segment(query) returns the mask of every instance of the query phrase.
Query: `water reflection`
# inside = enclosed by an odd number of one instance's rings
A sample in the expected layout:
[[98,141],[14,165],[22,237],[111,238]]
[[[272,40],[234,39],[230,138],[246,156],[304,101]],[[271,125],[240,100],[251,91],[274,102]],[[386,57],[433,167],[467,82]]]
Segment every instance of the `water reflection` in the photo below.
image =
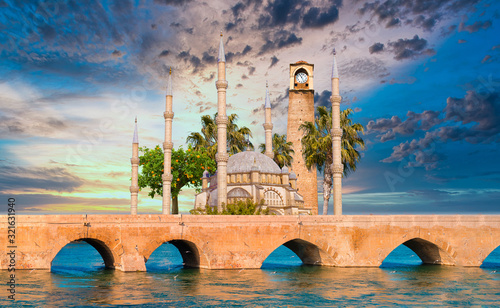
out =
[[[70,247],[68,254],[63,253],[53,265],[53,271],[18,271],[17,305],[28,304],[38,306],[104,305],[109,306],[134,305],[157,306],[162,304],[168,306],[229,306],[233,305],[248,306],[377,306],[413,305],[426,306],[438,305],[449,306],[493,306],[497,304],[500,275],[500,258],[493,258],[492,264],[496,262],[496,267],[486,268],[465,268],[449,266],[424,266],[408,265],[408,259],[414,252],[396,250],[385,263],[391,265],[380,268],[337,268],[300,265],[284,247],[271,255],[262,269],[250,270],[202,270],[182,268],[182,259],[168,244],[149,259],[148,272],[127,273],[103,269],[101,255],[91,255],[84,245]],[[8,272],[1,271],[0,279],[6,281]],[[7,306],[6,296],[0,299],[0,305]],[[79,263],[73,261],[83,255]]]

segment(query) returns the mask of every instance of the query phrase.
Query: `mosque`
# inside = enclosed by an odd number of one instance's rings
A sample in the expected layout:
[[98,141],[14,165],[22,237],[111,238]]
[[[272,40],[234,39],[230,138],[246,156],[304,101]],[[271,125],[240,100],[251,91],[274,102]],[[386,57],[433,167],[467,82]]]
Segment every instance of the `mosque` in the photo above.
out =
[[[226,78],[226,64],[222,34],[221,34],[218,57],[218,78],[216,82],[218,97],[217,103],[218,109],[216,120],[218,137],[216,158],[218,171],[212,175],[205,171],[202,178],[202,191],[195,195],[195,208],[203,208],[208,205],[221,211],[224,204],[229,204],[241,200],[250,200],[261,205],[261,209],[269,209],[270,213],[278,215],[318,214],[318,202],[316,169],[307,170],[302,153],[301,139],[303,135],[298,126],[307,121],[314,122],[314,100],[313,75],[314,65],[303,61],[290,64],[290,79],[287,133],[287,140],[292,142],[294,151],[291,171],[285,165],[282,169],[273,161],[271,105],[268,88],[266,84],[265,109],[265,121],[263,125],[265,132],[265,154],[249,150],[228,156],[226,135],[228,119],[226,115],[226,92],[228,85]],[[334,159],[333,167],[334,211],[336,215],[341,215],[341,179],[343,168],[340,158],[340,142],[342,134],[340,127],[340,103],[338,70],[334,51],[334,60],[332,70],[332,95],[331,99],[333,110],[332,140]],[[170,214],[171,190],[172,174],[170,174],[171,167],[172,139],[172,122],[174,115],[172,108],[173,97],[172,92],[172,78],[170,70],[167,82],[165,121],[164,164],[162,214]],[[137,215],[138,175],[139,168],[137,123],[134,131],[132,156],[131,213]]]

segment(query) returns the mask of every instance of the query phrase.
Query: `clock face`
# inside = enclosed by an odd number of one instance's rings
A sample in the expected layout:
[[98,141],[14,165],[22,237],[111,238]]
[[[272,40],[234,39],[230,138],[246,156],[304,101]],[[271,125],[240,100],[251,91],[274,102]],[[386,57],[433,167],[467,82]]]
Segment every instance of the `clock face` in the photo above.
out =
[[307,74],[303,73],[305,72],[302,72],[298,73],[295,77],[296,81],[299,83],[303,83],[307,82],[308,78]]

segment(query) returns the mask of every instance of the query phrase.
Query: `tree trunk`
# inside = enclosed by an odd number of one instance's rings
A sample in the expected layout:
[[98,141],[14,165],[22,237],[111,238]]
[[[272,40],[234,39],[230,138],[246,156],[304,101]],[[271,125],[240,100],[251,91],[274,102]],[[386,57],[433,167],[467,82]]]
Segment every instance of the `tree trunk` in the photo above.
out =
[[330,196],[330,192],[329,187],[326,181],[324,179],[323,184],[323,215],[327,215],[328,213],[328,205]]
[[323,215],[328,215],[328,205],[331,194],[332,186],[333,179],[332,168],[330,160],[327,160],[327,162],[325,165],[324,173],[323,188]]
[[172,196],[172,206],[171,210],[172,214],[178,214],[178,196]]

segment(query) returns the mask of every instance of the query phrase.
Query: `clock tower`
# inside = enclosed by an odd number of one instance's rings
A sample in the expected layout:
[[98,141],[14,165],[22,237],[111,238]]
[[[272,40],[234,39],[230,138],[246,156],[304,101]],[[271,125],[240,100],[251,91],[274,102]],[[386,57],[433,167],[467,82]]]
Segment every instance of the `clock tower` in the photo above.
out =
[[314,102],[313,73],[314,65],[303,61],[290,64],[290,77],[289,98],[287,131],[287,141],[292,142],[294,152],[293,156],[292,169],[297,177],[297,185],[298,191],[304,198],[304,207],[311,208],[311,212],[314,216],[318,214],[317,176],[315,166],[309,171],[306,166],[304,161],[301,140],[304,134],[303,132],[299,130],[300,125],[307,121],[314,122]]

